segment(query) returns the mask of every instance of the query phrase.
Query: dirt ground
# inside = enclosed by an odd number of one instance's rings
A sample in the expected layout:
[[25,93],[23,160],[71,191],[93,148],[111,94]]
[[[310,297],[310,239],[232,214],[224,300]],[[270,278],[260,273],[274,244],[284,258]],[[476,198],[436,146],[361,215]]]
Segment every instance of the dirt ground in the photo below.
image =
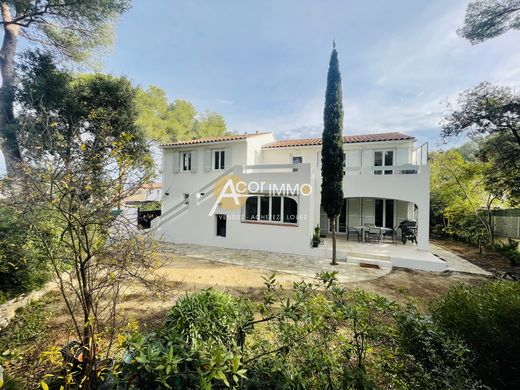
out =
[[[161,323],[176,299],[188,293],[209,287],[221,289],[238,296],[244,296],[257,301],[261,300],[264,283],[263,277],[268,277],[273,273],[266,270],[222,263],[202,258],[166,254],[170,263],[161,270],[167,282],[159,295],[138,287],[129,287],[124,293],[119,309],[120,325],[117,331],[121,333],[129,322],[137,321],[143,331],[156,329]],[[19,343],[13,349],[11,359],[5,368],[10,374],[23,379],[28,386],[36,384],[48,368],[39,362],[40,354],[52,345],[61,346],[74,339],[74,333],[71,328],[69,318],[58,291],[49,293],[40,301],[38,311],[44,312],[44,326],[35,326],[38,331],[26,341]],[[433,273],[395,269],[388,274],[368,281],[349,283],[344,284],[349,288],[358,288],[385,296],[399,303],[412,303],[424,308],[431,300],[444,292],[452,285],[459,282],[472,283],[482,283],[486,277],[452,273]],[[279,273],[276,279],[285,287],[289,289],[293,282],[306,279],[298,275]],[[16,318],[11,325],[11,334],[18,332],[22,333],[28,325],[17,323]],[[0,350],[2,346],[3,332],[0,336]]]
[[[172,287],[161,299],[141,296],[139,292],[135,292],[128,296],[123,305],[124,309],[130,314],[146,310],[163,311],[172,305],[175,299],[187,293],[210,287],[221,289],[239,296],[246,296],[252,299],[260,299],[264,285],[264,278],[270,276],[273,272],[258,268],[248,268],[241,266],[221,263],[205,259],[168,254],[170,263],[161,270]],[[481,276],[455,273],[439,273],[407,270],[403,269],[394,269],[389,274],[367,281],[344,283],[347,288],[357,288],[376,293],[401,303],[412,302],[422,305],[446,291],[452,285],[460,282],[471,283],[479,283],[487,279]],[[294,282],[302,280],[312,281],[312,278],[292,274],[276,273],[276,280],[286,288],[290,288]]]
[[449,240],[431,239],[430,242],[458,255],[462,258],[492,273],[496,271],[506,271],[512,268],[508,259],[500,254],[493,252],[489,252],[484,248],[482,249],[482,253],[480,253],[479,248],[465,243]]

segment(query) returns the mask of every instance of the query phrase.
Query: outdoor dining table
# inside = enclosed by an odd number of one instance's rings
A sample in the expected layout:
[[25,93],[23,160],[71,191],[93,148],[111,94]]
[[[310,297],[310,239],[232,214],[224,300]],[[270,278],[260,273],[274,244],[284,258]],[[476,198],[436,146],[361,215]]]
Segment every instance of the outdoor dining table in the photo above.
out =
[[[371,227],[363,225],[358,225],[360,226],[352,226],[360,232],[362,239],[363,244],[365,241],[365,231],[369,231],[367,230]],[[376,228],[379,228],[381,232],[381,241],[382,239],[384,234],[389,232],[393,232],[393,229],[385,227],[377,227],[376,225]]]

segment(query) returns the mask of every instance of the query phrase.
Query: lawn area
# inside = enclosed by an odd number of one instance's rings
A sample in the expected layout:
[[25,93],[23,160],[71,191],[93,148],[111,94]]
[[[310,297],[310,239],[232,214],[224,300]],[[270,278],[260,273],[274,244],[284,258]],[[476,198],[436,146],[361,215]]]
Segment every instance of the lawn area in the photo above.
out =
[[[153,330],[161,325],[166,314],[176,300],[186,294],[210,287],[214,287],[231,293],[236,296],[244,296],[256,301],[261,300],[264,278],[270,276],[273,272],[260,268],[252,268],[201,258],[164,253],[170,263],[161,270],[168,279],[161,294],[152,293],[138,287],[129,287],[124,293],[119,309],[119,331],[124,331],[128,323],[136,321],[142,330]],[[0,354],[4,354],[6,371],[16,378],[22,378],[26,387],[33,388],[46,371],[47,366],[39,361],[40,354],[52,346],[61,346],[74,339],[74,334],[65,308],[57,291],[53,291],[19,312],[13,321],[0,335]],[[432,299],[447,291],[450,286],[460,282],[475,284],[482,282],[485,277],[453,273],[440,274],[427,272],[402,270],[398,269],[382,276],[363,281],[342,284],[348,288],[356,288],[379,294],[400,303],[411,302],[423,308]],[[310,280],[308,276],[279,273],[276,278],[284,287],[290,288],[292,283],[303,279]]]

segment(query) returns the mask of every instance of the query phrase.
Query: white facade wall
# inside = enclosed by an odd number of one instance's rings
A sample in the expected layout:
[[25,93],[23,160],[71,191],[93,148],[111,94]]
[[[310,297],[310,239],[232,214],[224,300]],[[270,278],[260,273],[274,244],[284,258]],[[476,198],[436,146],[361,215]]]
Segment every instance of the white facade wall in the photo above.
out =
[[[299,253],[307,253],[314,227],[319,224],[323,231],[328,222],[320,210],[321,174],[321,146],[274,148],[262,148],[275,140],[271,133],[248,136],[245,140],[170,147],[165,147],[163,155],[163,215],[160,224],[160,234],[167,241],[252,249]],[[429,171],[426,165],[416,167],[417,173],[399,175],[397,167],[412,164],[414,148],[413,140],[344,144],[347,164],[343,188],[344,196],[349,199],[351,223],[359,218],[359,223],[374,223],[374,199],[393,199],[395,219],[397,223],[406,218],[418,220],[418,249],[428,249],[429,211]],[[198,200],[201,189],[208,191],[208,185],[233,166],[232,173],[249,180],[283,184],[310,183],[314,189],[311,197],[298,196],[298,213],[306,217],[295,226],[257,223],[243,220],[243,210],[221,210],[217,208],[216,212],[228,215],[226,237],[216,236],[216,216],[207,216],[214,203],[214,197],[205,197],[203,203]],[[373,175],[374,152],[392,150],[394,154],[393,168],[397,174],[387,175]],[[175,171],[174,165],[179,163],[179,153],[192,150],[195,168],[190,172]],[[213,170],[213,159],[208,170],[207,155],[217,149],[226,151],[226,166],[224,170]],[[293,157],[302,157],[302,164],[295,173],[293,167],[287,172],[269,171],[268,166],[274,164],[293,164]],[[252,173],[242,168],[246,166],[265,166],[265,171]],[[181,207],[174,218],[169,218],[167,213],[180,203]],[[183,206],[184,194],[190,194],[188,205]]]
[[[413,219],[418,218],[418,245],[419,249],[427,250],[429,238],[429,171],[426,165],[420,167],[417,174],[373,175],[374,151],[394,151],[394,167],[405,166],[412,163],[412,154],[414,150],[413,140],[393,141],[344,144],[347,168],[343,186],[344,198],[357,198],[361,201],[358,225],[375,222],[374,207],[374,199],[392,199],[397,200],[394,211],[396,224],[405,219]],[[263,162],[267,164],[274,163],[278,164],[287,163],[292,163],[292,157],[301,156],[304,163],[309,163],[315,172],[313,185],[316,193],[316,202],[313,206],[313,215],[317,216],[313,222],[314,226],[319,224],[323,229],[328,226],[327,218],[320,211],[321,169],[321,146],[309,146],[305,147],[293,147],[270,149],[263,149]],[[414,203],[418,208],[415,216]],[[357,221],[354,215],[353,221]]]
[[[158,232],[161,239],[171,242],[188,243],[246,249],[301,253],[305,253],[310,244],[313,226],[311,222],[314,216],[306,211],[312,209],[311,205],[316,201],[313,193],[308,196],[299,193],[292,198],[297,198],[298,208],[298,214],[302,214],[297,224],[284,224],[278,223],[245,221],[243,217],[243,207],[233,210],[217,207],[213,215],[209,214],[216,201],[212,193],[199,202],[196,196],[192,197],[187,205],[181,205],[179,216],[174,218],[168,217],[168,210],[164,210]],[[308,163],[300,166],[281,169],[270,169],[250,171],[245,169],[241,166],[235,166],[231,173],[242,178],[246,182],[268,183],[280,185],[284,184],[295,188],[298,184],[307,183],[311,180],[311,169]],[[217,214],[225,214],[227,218],[226,237],[217,236]]]

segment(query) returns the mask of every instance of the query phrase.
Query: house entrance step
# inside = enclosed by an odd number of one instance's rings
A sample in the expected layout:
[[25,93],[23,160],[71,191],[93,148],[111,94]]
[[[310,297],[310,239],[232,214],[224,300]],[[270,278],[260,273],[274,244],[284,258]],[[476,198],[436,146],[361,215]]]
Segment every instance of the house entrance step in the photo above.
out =
[[357,264],[361,266],[376,266],[380,268],[388,269],[392,269],[392,263],[389,257],[385,256],[378,256],[381,257],[386,257],[389,259],[384,259],[373,257],[368,256],[370,255],[364,255],[363,257],[355,256],[349,254],[346,259],[347,263],[353,264]]
[[370,253],[363,252],[365,253],[353,252],[347,252],[347,257],[352,257],[366,259],[373,259],[382,260],[386,261],[391,262],[391,260],[390,256]]

